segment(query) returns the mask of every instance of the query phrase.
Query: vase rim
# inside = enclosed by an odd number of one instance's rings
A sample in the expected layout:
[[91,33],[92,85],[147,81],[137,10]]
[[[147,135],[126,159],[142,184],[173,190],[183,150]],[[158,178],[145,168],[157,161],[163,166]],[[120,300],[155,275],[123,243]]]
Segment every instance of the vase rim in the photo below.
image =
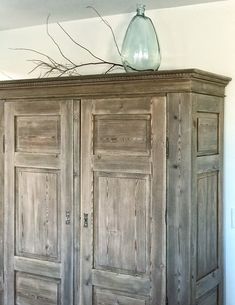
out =
[[137,4],[137,8],[136,12],[137,10],[137,15],[142,15],[143,16],[145,12],[146,5],[142,4]]

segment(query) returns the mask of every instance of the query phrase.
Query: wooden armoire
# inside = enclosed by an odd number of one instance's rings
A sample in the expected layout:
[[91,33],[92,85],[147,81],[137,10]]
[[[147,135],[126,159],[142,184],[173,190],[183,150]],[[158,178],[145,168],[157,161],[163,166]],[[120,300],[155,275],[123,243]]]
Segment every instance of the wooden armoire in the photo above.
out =
[[230,78],[192,69],[151,73],[120,74],[11,81],[0,82],[0,278],[1,304],[6,305],[211,305],[223,305],[223,190],[223,113],[225,88]]

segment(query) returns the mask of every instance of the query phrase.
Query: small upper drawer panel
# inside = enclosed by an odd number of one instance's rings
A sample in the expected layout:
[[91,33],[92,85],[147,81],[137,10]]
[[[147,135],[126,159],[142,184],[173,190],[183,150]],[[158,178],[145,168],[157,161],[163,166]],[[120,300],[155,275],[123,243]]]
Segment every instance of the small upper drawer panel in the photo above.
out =
[[217,154],[218,152],[219,142],[218,135],[219,135],[218,131],[219,129],[218,114],[212,113],[200,113],[198,114],[197,125],[197,152],[199,156]]
[[106,153],[132,155],[143,155],[145,156],[150,154],[151,140],[150,115],[96,115],[94,118],[94,154],[104,154]]
[[55,115],[53,116],[37,116],[16,116],[16,152],[27,152],[50,153],[59,153],[60,149],[61,136],[60,135],[60,117]]

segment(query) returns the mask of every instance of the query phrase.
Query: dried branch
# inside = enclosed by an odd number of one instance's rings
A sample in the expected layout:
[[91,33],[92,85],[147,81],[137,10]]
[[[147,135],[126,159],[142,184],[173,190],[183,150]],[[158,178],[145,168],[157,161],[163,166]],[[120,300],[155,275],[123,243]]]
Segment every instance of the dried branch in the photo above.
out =
[[113,30],[109,23],[108,24],[107,20],[105,20],[95,8],[91,6],[88,6],[86,7],[92,9],[103,22],[110,30],[112,34],[115,45],[119,55],[121,56],[121,52],[117,43],[115,35]]
[[[46,32],[49,37],[59,52],[61,56],[65,61],[65,64],[58,63],[58,62],[48,55],[34,49],[26,48],[13,48],[13,50],[22,51],[28,51],[36,54],[41,56],[46,60],[36,59],[27,60],[31,62],[36,66],[28,73],[32,73],[38,70],[45,70],[45,73],[40,73],[40,77],[47,77],[53,74],[54,76],[55,74],[59,77],[66,75],[80,75],[78,71],[80,68],[99,65],[100,66],[108,66],[104,73],[106,74],[117,69],[122,69],[124,68],[121,63],[117,63],[110,61],[105,60],[95,54],[86,47],[81,44],[72,37],[65,29],[61,24],[57,22],[57,24],[63,32],[75,45],[84,50],[89,54],[96,60],[92,62],[78,64],[73,61],[65,55],[61,48],[59,44],[51,34],[49,30],[49,21],[50,15],[48,15],[46,22]],[[118,46],[114,32],[112,28],[108,22],[104,19],[94,7],[88,6],[87,8],[93,9],[97,15],[101,18],[102,22],[110,29],[115,45],[119,55],[122,56]]]

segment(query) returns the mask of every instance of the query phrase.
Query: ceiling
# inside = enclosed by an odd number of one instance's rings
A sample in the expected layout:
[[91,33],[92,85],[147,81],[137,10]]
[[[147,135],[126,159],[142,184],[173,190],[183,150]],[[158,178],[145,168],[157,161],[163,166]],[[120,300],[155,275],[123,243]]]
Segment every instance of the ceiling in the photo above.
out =
[[[136,4],[139,0],[62,0],[0,0],[0,30],[5,30],[44,24],[49,13],[51,15],[50,22],[74,20],[87,18],[91,18],[96,16],[93,10],[87,8],[88,5],[95,7],[102,16],[134,12],[136,8]],[[210,2],[221,1],[223,0],[145,0],[140,2],[146,4],[146,9],[154,9],[172,7]]]

